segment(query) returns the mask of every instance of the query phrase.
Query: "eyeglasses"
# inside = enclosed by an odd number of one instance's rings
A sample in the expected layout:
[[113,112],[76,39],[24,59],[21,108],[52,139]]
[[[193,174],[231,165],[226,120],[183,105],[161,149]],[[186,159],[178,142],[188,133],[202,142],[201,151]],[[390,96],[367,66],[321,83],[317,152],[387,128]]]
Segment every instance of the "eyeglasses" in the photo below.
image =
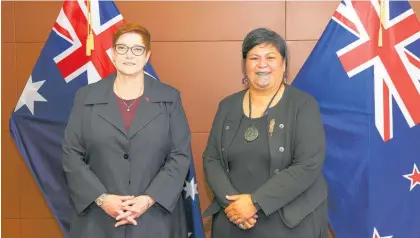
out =
[[127,53],[129,49],[130,49],[134,56],[139,56],[143,55],[145,51],[145,47],[143,46],[137,46],[129,47],[123,44],[116,44],[115,46],[115,50],[117,54],[123,55]]

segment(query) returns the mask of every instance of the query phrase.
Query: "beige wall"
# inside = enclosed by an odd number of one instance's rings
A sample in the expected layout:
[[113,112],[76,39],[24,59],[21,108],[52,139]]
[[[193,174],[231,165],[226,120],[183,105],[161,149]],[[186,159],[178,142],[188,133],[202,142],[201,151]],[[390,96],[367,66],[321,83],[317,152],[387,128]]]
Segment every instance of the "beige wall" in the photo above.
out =
[[[317,41],[337,6],[339,1],[314,2],[291,1],[285,2],[123,2],[118,1],[117,5],[125,19],[142,24],[152,33],[152,63],[161,80],[173,85],[181,91],[184,104],[193,135],[192,140],[193,151],[197,174],[202,209],[207,207],[212,196],[204,181],[201,158],[218,102],[224,97],[241,89],[241,41],[250,29],[262,26],[272,28],[285,37],[289,44],[291,57],[291,80],[295,76]],[[53,216],[49,210],[35,182],[14,145],[8,131],[8,119],[19,97],[62,6],[62,2],[9,2],[2,2],[2,155],[2,235],[6,238],[50,238],[63,237]],[[412,6],[420,16],[420,2],[413,2]],[[211,224],[205,219],[206,230]]]

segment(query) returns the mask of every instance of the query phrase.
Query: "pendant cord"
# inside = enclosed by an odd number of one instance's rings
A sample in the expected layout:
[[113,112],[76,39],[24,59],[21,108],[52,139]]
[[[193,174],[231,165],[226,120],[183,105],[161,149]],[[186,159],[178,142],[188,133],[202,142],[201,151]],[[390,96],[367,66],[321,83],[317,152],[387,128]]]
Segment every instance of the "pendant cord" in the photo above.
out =
[[[271,104],[278,93],[280,89],[283,85],[283,82],[279,87],[276,92],[272,97],[265,110],[261,116],[257,120],[256,118],[256,122],[246,129],[244,135],[244,139],[249,142],[251,142],[257,139],[259,134],[258,129],[255,127],[257,123],[261,120],[261,117],[266,114]],[[249,116],[252,120],[252,110],[251,95],[251,91],[249,91]]]
[[[276,96],[283,85],[283,83],[281,83],[281,84],[274,95],[273,96],[267,106],[265,110],[261,116],[260,118],[258,118],[256,123],[254,123],[253,127],[258,123],[261,118],[262,116],[266,114],[271,104]],[[248,92],[249,100],[249,116],[252,120],[252,108],[251,104],[252,106],[251,99],[251,91]]]

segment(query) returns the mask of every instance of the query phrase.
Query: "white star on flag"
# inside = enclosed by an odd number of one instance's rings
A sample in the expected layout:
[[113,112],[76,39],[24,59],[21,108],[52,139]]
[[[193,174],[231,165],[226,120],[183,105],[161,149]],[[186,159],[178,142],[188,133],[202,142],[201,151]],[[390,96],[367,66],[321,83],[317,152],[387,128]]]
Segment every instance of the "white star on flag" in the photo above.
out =
[[192,232],[188,232],[188,236],[189,238],[192,234]]
[[374,228],[374,232],[372,238],[392,238],[392,236],[387,236],[381,237],[378,232],[375,226]]
[[185,185],[184,189],[185,193],[186,191],[185,198],[188,198],[189,195],[192,199],[193,200],[195,199],[195,195],[198,194],[197,185],[195,182],[194,177],[191,180],[191,182],[185,181]]
[[413,169],[413,170],[411,174],[407,174],[403,175],[403,177],[411,181],[410,190],[411,192],[415,187],[416,185],[420,185],[420,173],[415,163]]
[[35,82],[34,84],[32,81],[32,76],[30,76],[20,97],[16,106],[15,111],[19,110],[22,106],[26,105],[32,114],[33,116],[34,114],[34,102],[37,101],[42,101],[47,102],[47,101],[42,95],[38,93],[38,91],[45,81],[46,80]]

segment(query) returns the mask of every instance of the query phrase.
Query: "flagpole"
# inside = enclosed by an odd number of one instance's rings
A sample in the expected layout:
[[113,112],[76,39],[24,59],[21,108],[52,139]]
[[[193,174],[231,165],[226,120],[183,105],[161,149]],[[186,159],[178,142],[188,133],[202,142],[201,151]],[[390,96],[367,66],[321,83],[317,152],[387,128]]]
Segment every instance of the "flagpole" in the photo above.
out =
[[94,48],[94,42],[92,26],[91,11],[91,0],[87,0],[87,15],[88,13],[87,20],[88,21],[87,28],[88,28],[87,31],[86,48],[86,55],[89,56],[91,55],[91,52]]
[[384,21],[385,9],[385,0],[380,0],[380,12],[379,29],[378,46],[381,47],[383,46],[383,33],[382,29]]

